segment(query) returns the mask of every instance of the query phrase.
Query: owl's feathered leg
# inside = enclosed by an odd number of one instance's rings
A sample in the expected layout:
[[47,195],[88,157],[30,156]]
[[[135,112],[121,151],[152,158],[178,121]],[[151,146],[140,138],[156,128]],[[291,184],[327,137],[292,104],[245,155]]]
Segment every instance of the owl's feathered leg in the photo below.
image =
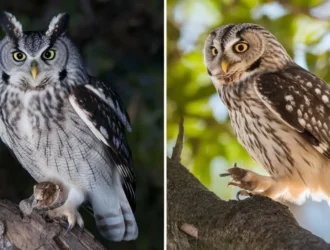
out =
[[[274,179],[272,177],[260,175],[252,171],[245,169],[240,168],[235,165],[233,168],[228,169],[228,173],[223,174],[219,175],[222,177],[227,176],[231,176],[233,180],[227,184],[230,185],[236,186],[244,190],[251,192],[251,194],[257,194],[269,197],[273,199],[278,198],[283,191],[284,191],[285,187],[281,185]],[[241,193],[245,194],[246,192]]]
[[135,240],[138,236],[138,229],[135,218],[122,187],[120,181],[120,177],[116,173],[113,179],[114,183],[112,188],[101,186],[97,186],[90,195],[92,203],[96,224],[102,236],[110,240],[115,241],[128,241]]
[[79,189],[71,188],[69,192],[68,197],[64,204],[61,206],[52,210],[48,211],[48,216],[52,218],[59,217],[66,217],[68,222],[68,227],[67,231],[70,231],[77,223],[82,229],[84,226],[84,222],[79,212],[78,211],[79,206],[83,203],[84,199],[83,191],[82,193]]

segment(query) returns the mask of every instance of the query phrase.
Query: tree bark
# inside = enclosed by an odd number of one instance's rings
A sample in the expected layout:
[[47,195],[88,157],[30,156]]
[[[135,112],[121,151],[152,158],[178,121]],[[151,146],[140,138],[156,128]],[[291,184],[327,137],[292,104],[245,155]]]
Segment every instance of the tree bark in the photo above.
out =
[[16,204],[6,200],[0,200],[0,249],[9,250],[37,250],[104,250],[105,248],[95,240],[93,235],[84,229],[81,229],[77,226],[70,231],[66,233],[66,222],[55,220],[51,222],[46,222],[40,214],[34,211],[31,215],[25,216],[23,215]]
[[310,232],[300,227],[287,207],[266,197],[256,196],[240,201],[232,200],[228,201],[224,201],[208,190],[181,164],[179,155],[181,154],[183,137],[183,124],[181,120],[179,128],[179,134],[172,158],[168,158],[167,165],[167,243],[168,249],[174,250],[175,249],[233,249],[237,250],[258,249],[330,249],[330,245],[320,238],[314,235]]

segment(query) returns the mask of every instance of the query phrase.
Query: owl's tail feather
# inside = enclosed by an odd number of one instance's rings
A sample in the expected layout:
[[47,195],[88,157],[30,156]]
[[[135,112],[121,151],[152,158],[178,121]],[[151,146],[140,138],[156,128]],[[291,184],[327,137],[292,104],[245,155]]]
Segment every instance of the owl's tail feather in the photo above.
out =
[[127,200],[123,190],[117,190],[111,189],[106,194],[102,195],[98,192],[94,195],[92,195],[92,204],[95,218],[97,226],[102,236],[109,240],[116,241],[126,241],[135,240],[138,235],[138,230],[134,215]]

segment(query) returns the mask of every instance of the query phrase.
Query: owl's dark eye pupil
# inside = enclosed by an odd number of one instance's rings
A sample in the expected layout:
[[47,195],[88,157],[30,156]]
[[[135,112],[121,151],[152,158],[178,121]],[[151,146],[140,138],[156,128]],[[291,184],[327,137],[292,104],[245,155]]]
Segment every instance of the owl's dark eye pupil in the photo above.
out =
[[22,59],[23,58],[23,54],[22,53],[18,53],[17,56],[18,59]]
[[50,49],[46,51],[45,51],[42,56],[43,58],[43,59],[47,60],[51,60],[54,59],[55,55],[55,51],[51,49]]
[[238,48],[239,51],[243,51],[244,50],[244,46],[243,45],[239,45]]

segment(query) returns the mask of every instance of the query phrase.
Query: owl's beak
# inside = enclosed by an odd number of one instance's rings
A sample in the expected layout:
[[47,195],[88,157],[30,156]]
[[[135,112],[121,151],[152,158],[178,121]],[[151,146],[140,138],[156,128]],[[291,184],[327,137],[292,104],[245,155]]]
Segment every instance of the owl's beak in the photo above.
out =
[[38,74],[38,66],[37,62],[33,61],[31,64],[31,74],[34,79],[36,79],[36,78]]
[[222,60],[221,63],[221,67],[225,74],[226,72],[227,74],[229,64],[226,60]]

